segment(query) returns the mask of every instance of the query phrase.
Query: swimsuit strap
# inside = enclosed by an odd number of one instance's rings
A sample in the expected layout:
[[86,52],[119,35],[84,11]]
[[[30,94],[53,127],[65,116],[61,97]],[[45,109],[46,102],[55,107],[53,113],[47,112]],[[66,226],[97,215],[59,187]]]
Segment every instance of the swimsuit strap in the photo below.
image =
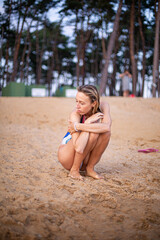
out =
[[80,121],[80,123],[84,123],[85,121],[85,117],[86,116],[82,115]]

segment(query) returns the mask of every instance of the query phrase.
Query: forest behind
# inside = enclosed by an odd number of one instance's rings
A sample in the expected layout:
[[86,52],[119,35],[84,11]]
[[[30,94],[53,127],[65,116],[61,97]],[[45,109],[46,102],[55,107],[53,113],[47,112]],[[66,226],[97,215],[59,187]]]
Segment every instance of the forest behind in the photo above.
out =
[[[77,87],[82,84],[93,84],[99,87],[100,95],[118,96],[122,96],[121,85],[121,81],[118,75],[126,69],[132,74],[131,91],[132,94],[143,97],[145,86],[148,86],[149,95],[153,97],[160,97],[160,81],[159,77],[160,67],[160,53],[159,48],[160,36],[160,0],[113,0],[109,1],[99,0],[57,0],[3,0],[3,6],[4,12],[0,12],[0,92],[10,82],[22,82],[26,84],[41,84],[47,87],[49,97],[54,93],[52,87],[55,83],[57,87],[61,84],[69,85]],[[48,13],[51,9],[58,13],[57,21],[53,21]],[[66,33],[65,29],[72,30],[72,36]]]

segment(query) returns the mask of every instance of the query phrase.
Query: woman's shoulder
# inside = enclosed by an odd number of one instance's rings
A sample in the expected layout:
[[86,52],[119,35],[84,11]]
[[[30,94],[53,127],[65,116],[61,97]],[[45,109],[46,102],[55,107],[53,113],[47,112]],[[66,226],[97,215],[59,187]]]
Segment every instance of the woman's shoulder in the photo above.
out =
[[110,108],[109,103],[107,101],[103,100],[101,101],[100,102],[100,108],[104,114],[105,110],[108,111]]
[[75,117],[78,121],[81,117],[79,113],[78,114],[75,107],[71,112],[70,115],[70,119],[74,119],[73,118],[75,119]]
[[77,115],[78,114],[76,110],[76,108],[73,108],[71,112],[70,111],[70,115]]
[[107,101],[103,100],[101,100],[100,103],[100,107],[109,107],[109,103]]

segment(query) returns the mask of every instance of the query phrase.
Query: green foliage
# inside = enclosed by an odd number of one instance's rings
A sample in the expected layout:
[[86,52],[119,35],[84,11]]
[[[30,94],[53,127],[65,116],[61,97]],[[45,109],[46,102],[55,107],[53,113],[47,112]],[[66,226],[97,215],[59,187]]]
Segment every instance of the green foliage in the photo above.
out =
[[[108,1],[100,0],[51,0],[15,0],[11,2],[11,0],[4,0],[3,4],[4,8],[4,14],[0,14],[0,33],[2,41],[1,48],[1,60],[6,60],[7,44],[8,44],[9,59],[12,63],[14,50],[17,43],[16,40],[21,28],[18,29],[18,23],[24,19],[25,22],[20,41],[20,48],[17,59],[17,64],[18,68],[17,77],[20,77],[20,70],[22,65],[21,61],[24,53],[24,49],[26,48],[24,59],[24,73],[27,73],[27,54],[29,55],[29,73],[34,79],[36,78],[37,58],[42,52],[42,73],[41,82],[46,83],[48,71],[54,61],[54,70],[60,74],[65,72],[69,73],[76,78],[76,65],[75,58],[78,45],[82,45],[82,35],[84,39],[88,31],[92,31],[85,46],[85,76],[90,75],[99,80],[103,65],[102,42],[102,32],[105,39],[105,45],[107,50],[108,41],[112,30],[112,25],[116,14],[119,1],[117,0]],[[130,12],[131,2],[126,0],[123,3],[118,32],[118,50],[113,52],[111,62],[116,57],[116,68],[120,73],[126,64],[131,69],[129,49],[129,42]],[[152,71],[155,29],[155,0],[141,0],[141,18],[143,25],[143,31],[145,39],[146,59],[146,74],[150,75]],[[142,50],[142,41],[140,41],[140,35],[138,19],[138,1],[135,1],[135,35],[135,48],[137,56]],[[48,10],[52,8],[56,10],[57,6],[59,9],[60,18],[59,22],[52,22],[47,17]],[[74,26],[73,36],[69,37],[64,34],[63,29],[68,25]],[[3,74],[5,74],[5,66],[2,66]],[[31,46],[31,52],[28,54],[29,48],[29,43]],[[28,78],[24,75],[24,82]],[[37,41],[39,48],[39,53],[37,49]],[[36,30],[37,23],[40,25]]]

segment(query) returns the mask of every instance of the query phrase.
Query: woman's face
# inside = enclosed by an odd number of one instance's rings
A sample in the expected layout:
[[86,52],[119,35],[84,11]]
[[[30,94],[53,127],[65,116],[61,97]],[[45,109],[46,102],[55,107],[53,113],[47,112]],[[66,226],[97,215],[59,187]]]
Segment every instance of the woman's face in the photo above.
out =
[[95,104],[95,102],[91,103],[91,101],[89,97],[83,93],[82,92],[78,92],[76,96],[76,110],[80,115],[84,115],[90,112],[94,106]]

